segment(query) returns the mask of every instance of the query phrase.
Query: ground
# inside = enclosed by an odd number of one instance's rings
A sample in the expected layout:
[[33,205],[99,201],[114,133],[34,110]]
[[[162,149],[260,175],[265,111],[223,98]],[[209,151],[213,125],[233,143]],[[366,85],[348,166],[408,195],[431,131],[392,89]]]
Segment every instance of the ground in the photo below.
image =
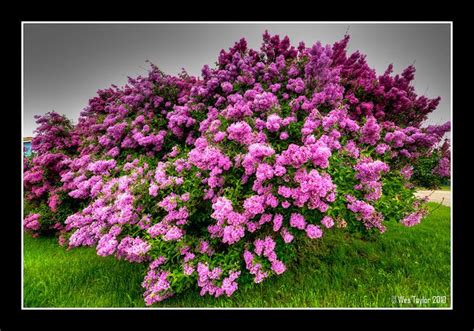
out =
[[[450,208],[429,202],[431,213],[421,224],[411,228],[407,228],[397,223],[388,224],[388,231],[374,240],[366,240],[336,232],[327,232],[323,239],[311,242],[301,252],[301,262],[298,267],[289,268],[284,274],[249,288],[239,290],[230,298],[200,297],[197,290],[176,296],[153,307],[449,307],[451,301],[450,292]],[[117,260],[112,257],[105,258],[97,256],[93,248],[79,248],[68,251],[58,245],[54,238],[35,238],[25,235],[24,242],[24,307],[144,307],[140,284],[143,278],[143,266]]]
[[419,198],[420,197],[428,196],[429,201],[437,202],[450,207],[451,205],[451,191],[445,190],[417,190],[416,194]]

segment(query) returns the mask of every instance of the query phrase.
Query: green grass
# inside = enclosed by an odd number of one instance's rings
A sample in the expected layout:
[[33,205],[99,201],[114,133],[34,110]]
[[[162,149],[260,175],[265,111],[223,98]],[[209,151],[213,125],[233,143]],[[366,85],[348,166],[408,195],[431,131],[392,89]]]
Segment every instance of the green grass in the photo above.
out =
[[440,190],[447,191],[451,191],[451,186],[449,185],[441,185]]
[[[287,270],[284,274],[247,289],[240,289],[230,298],[200,297],[197,290],[187,292],[157,304],[153,307],[450,307],[450,208],[430,203],[431,214],[419,225],[412,228],[406,228],[398,224],[389,224],[387,232],[371,242],[335,231],[328,231],[322,240],[308,242],[302,251],[300,267]],[[116,260],[112,257],[105,258],[97,256],[93,248],[79,248],[68,251],[58,245],[54,238],[35,238],[25,235],[24,242],[24,307],[144,307],[141,285],[144,266]],[[393,296],[415,297],[431,299],[427,304],[393,302]],[[431,302],[433,296],[446,296],[446,303],[442,304]]]

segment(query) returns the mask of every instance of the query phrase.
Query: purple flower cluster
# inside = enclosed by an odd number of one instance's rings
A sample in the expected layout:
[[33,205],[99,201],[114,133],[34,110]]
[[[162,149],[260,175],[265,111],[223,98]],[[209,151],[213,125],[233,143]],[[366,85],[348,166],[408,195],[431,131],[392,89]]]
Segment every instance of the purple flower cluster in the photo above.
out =
[[[246,266],[247,270],[254,276],[254,282],[259,283],[269,276],[270,271],[278,275],[286,271],[286,267],[284,263],[279,260],[274,250],[276,245],[275,241],[270,237],[266,237],[263,239],[258,239],[254,241],[254,251],[255,255],[251,252],[245,249],[244,255],[244,259]],[[270,270],[265,270],[263,262],[266,260],[271,264]],[[262,260],[263,257],[265,260]]]
[[99,239],[97,246],[97,255],[102,256],[107,256],[113,254],[116,250],[118,243],[118,242],[115,234],[110,232]]
[[214,211],[210,216],[218,222],[209,226],[208,229],[211,237],[217,237],[222,238],[222,242],[226,243],[230,245],[239,241],[245,234],[245,227],[247,224],[248,220],[245,216],[233,211],[232,202],[224,197],[220,197],[213,203],[212,207]]
[[[240,275],[241,271],[233,271],[229,272],[228,276],[222,279],[221,280],[223,272],[221,268],[217,267],[210,269],[208,265],[200,262],[197,267],[198,279],[197,285],[201,288],[200,295],[202,296],[208,293],[213,296],[218,297],[224,294],[230,297],[238,288],[238,284],[236,280]],[[219,279],[221,284],[218,286]]]
[[91,171],[92,172],[96,175],[102,175],[106,174],[107,175],[109,174],[109,170],[112,170],[116,165],[116,161],[114,160],[99,160],[88,165],[87,170]]
[[140,263],[146,260],[149,257],[145,254],[151,249],[151,245],[147,242],[138,237],[137,238],[125,237],[121,241],[117,248],[117,257],[122,258],[131,262],[135,262]]
[[373,206],[363,201],[355,199],[353,196],[348,195],[346,197],[347,203],[348,201],[347,207],[349,210],[356,214],[357,219],[363,222],[364,226],[368,229],[374,228],[378,229],[382,234],[386,229],[384,225],[382,225],[383,219],[383,215],[377,212]]
[[312,239],[321,238],[323,234],[323,233],[320,227],[316,225],[310,224],[306,226],[306,233],[308,237]]
[[246,145],[251,144],[253,140],[252,129],[246,122],[240,121],[242,122],[238,122],[234,123],[227,128],[227,132],[228,134],[227,139],[232,140]]
[[360,160],[354,168],[356,171],[355,177],[361,182],[355,186],[355,189],[362,190],[366,193],[364,198],[369,201],[373,201],[377,200],[381,197],[382,193],[382,184],[380,181],[382,172],[389,172],[389,166],[385,163],[379,160],[373,161],[370,159],[366,158]]
[[361,130],[361,142],[367,144],[371,145],[375,145],[378,141],[380,137],[381,128],[377,121],[374,117],[369,117],[364,125]]
[[412,177],[413,173],[413,166],[409,165],[408,165],[406,166],[405,166],[401,169],[400,170],[401,175],[407,180],[408,180]]
[[24,220],[24,229],[27,231],[33,231],[31,232],[37,231],[40,229],[40,225],[39,220],[41,215],[36,213],[35,214],[31,214],[27,216]]
[[449,140],[445,139],[444,143],[443,144],[440,148],[441,157],[439,161],[437,166],[433,169],[433,173],[438,175],[439,176],[444,178],[448,178],[450,177],[451,167],[451,162],[450,145]]
[[283,121],[279,115],[275,114],[272,114],[267,117],[267,121],[265,127],[271,132],[276,132],[281,128],[282,124]]
[[293,227],[301,230],[305,229],[306,225],[305,219],[304,219],[303,215],[296,213],[292,213],[290,217],[290,225]]
[[434,173],[439,175],[441,177],[450,177],[450,160],[448,157],[445,157],[441,158],[437,166],[433,171]]
[[300,78],[292,79],[290,78],[286,87],[289,90],[295,92],[295,93],[300,94],[304,91],[305,87],[305,85],[304,81]]
[[315,168],[308,173],[307,173],[306,169],[300,169],[295,173],[294,180],[298,187],[292,188],[285,186],[278,186],[278,194],[286,198],[293,198],[293,206],[302,207],[307,204],[309,209],[317,209],[325,213],[329,207],[329,204],[335,200],[336,186],[332,181],[330,175],[326,174],[321,175]]
[[159,270],[158,268],[161,263],[155,261],[150,264],[148,272],[143,281],[141,286],[145,289],[144,296],[145,302],[148,306],[153,304],[153,303],[161,301],[173,295],[170,289],[170,283],[168,280],[169,272]]
[[321,222],[325,227],[329,229],[330,228],[334,226],[334,221],[331,217],[327,216],[324,216]]
[[422,219],[426,214],[426,210],[419,210],[412,213],[411,213],[401,220],[401,222],[404,226],[411,227],[415,225],[420,223]]

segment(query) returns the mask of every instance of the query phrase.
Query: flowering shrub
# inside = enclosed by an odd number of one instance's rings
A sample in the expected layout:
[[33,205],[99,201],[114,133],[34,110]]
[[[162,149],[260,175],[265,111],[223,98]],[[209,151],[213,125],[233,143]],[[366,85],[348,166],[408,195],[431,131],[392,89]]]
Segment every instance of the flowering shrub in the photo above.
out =
[[[25,197],[29,213],[24,220],[25,230],[37,234],[57,230],[60,243],[68,247],[94,246],[100,256],[113,256],[135,263],[147,263],[149,267],[143,282],[145,303],[149,305],[196,286],[202,295],[231,296],[241,284],[258,283],[273,275],[283,274],[295,256],[296,242],[303,239],[322,240],[326,231],[343,231],[373,234],[386,232],[386,222],[400,222],[408,227],[419,223],[426,212],[421,201],[416,200],[410,178],[415,160],[431,153],[449,129],[449,125],[422,127],[422,122],[440,101],[417,96],[412,85],[414,67],[409,67],[401,75],[391,76],[391,67],[378,78],[359,51],[347,57],[345,50],[349,36],[331,46],[317,43],[308,49],[302,42],[296,49],[288,40],[265,33],[260,51],[248,49],[243,38],[228,51],[221,50],[215,69],[204,65],[201,78],[190,77],[184,72],[175,77],[164,74],[152,65],[148,76],[131,79],[123,89],[113,86],[90,100],[75,126],[58,114],[52,113],[38,119],[39,126],[33,147],[37,154],[25,164]],[[448,160],[440,163],[438,171],[447,173]]]

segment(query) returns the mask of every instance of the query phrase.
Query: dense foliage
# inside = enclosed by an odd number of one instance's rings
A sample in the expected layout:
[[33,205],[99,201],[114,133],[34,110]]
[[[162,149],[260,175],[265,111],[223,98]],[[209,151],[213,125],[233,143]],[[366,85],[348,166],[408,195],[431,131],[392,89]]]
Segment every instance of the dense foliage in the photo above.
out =
[[416,199],[410,179],[416,159],[432,153],[451,125],[421,127],[423,122],[440,100],[417,96],[412,85],[415,69],[411,65],[400,75],[391,76],[391,65],[383,75],[377,76],[359,52],[347,56],[348,36],[331,46],[318,43],[308,48],[301,42],[296,49],[287,39],[265,33],[260,51],[248,49],[244,38],[227,51],[221,50],[215,67],[204,66],[201,78],[191,77],[184,72],[177,76],[166,75],[152,64],[148,76],[131,79],[124,88],[114,86],[98,92],[81,114],[77,126],[54,112],[38,118],[39,126],[32,144],[36,156],[25,162],[24,184],[27,214],[24,229],[37,235],[55,230],[61,244],[68,247],[95,246],[98,254],[150,265],[142,284],[146,303],[151,304],[198,285],[201,295],[232,295],[240,285],[260,282],[274,274],[281,274],[297,256],[297,243],[304,237],[319,240],[326,231],[362,232],[371,235],[385,232],[385,222],[394,221],[409,226],[419,223],[425,214],[422,201]]
[[442,185],[448,183],[450,178],[450,147],[449,142],[447,139],[441,147],[434,149],[430,154],[417,158],[414,163],[413,170],[412,183],[420,187],[431,189],[438,189]]

